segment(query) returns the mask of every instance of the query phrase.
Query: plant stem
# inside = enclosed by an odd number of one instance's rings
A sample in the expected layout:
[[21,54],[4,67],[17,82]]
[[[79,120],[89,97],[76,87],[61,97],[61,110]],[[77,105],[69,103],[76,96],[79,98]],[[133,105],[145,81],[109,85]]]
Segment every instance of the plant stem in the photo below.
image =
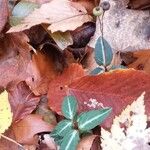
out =
[[26,149],[20,144],[14,140],[2,134],[0,134],[0,137],[2,137],[7,140],[11,142],[12,142],[20,147],[24,150]]

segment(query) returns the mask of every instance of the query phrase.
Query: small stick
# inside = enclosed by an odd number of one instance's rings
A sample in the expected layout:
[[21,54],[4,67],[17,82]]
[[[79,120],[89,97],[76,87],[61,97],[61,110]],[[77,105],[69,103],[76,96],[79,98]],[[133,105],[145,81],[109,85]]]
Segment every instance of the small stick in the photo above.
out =
[[20,144],[14,140],[2,134],[0,134],[0,137],[4,137],[3,138],[8,140],[8,141],[12,142],[20,147],[24,150],[26,149]]

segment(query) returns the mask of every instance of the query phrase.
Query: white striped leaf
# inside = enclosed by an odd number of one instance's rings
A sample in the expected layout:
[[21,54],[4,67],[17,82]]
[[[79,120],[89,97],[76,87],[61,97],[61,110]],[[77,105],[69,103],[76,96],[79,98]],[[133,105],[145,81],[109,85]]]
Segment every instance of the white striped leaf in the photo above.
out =
[[75,116],[77,111],[77,102],[74,96],[66,96],[64,99],[62,106],[62,112],[64,116],[68,119],[74,119]]
[[101,65],[106,66],[110,65],[113,58],[113,52],[111,46],[109,44],[104,38],[100,37],[99,37],[96,43],[95,48],[95,60],[97,64],[101,66]]
[[73,127],[72,122],[71,120],[64,120],[60,122],[59,122],[52,133],[50,135],[54,137],[58,135],[63,137],[64,136],[71,130],[72,130]]
[[87,131],[92,129],[97,126],[104,121],[104,120],[110,113],[112,109],[110,108],[103,108],[105,109],[97,110],[92,110],[88,112],[81,113],[78,117],[77,120],[78,124],[78,128],[82,131]]
[[79,134],[80,133],[76,130],[73,130],[71,131],[64,137],[60,146],[60,150],[76,150],[78,144],[80,139]]
[[91,71],[90,75],[95,75],[100,74],[104,72],[104,69],[99,67],[96,67],[95,69]]

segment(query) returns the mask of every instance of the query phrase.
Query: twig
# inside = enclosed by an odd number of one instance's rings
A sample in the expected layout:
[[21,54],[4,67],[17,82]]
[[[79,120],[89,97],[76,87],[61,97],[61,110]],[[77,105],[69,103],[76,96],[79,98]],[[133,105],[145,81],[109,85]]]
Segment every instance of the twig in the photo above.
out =
[[24,150],[26,150],[23,146],[14,140],[2,134],[0,134],[0,137],[2,137],[7,140],[11,142],[12,142],[20,147]]

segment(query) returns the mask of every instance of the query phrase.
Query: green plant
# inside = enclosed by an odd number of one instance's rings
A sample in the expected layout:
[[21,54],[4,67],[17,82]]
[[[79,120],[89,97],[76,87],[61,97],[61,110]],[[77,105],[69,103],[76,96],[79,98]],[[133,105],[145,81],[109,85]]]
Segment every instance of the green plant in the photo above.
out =
[[95,7],[93,10],[93,15],[98,18],[97,19],[99,22],[100,29],[101,35],[98,39],[96,43],[94,51],[95,53],[95,60],[96,62],[99,66],[94,69],[90,74],[93,75],[99,74],[105,72],[116,69],[121,68],[125,68],[124,66],[120,65],[113,65],[114,53],[111,47],[108,42],[104,39],[103,27],[104,23],[103,25],[103,19],[105,12],[109,10],[110,8],[110,3],[107,1],[105,1],[101,3],[100,6]]
[[58,123],[54,130],[50,133],[50,136],[54,138],[56,143],[60,146],[60,150],[76,150],[77,144],[79,143],[80,139],[84,134],[92,132],[90,131],[97,126],[104,121],[104,120],[110,113],[112,109],[110,108],[105,108],[98,110],[93,110],[86,112],[84,112],[78,115],[77,112],[77,107],[78,107],[76,99],[74,96],[66,96],[64,99],[62,106],[62,112],[64,116],[67,119],[65,119]]

